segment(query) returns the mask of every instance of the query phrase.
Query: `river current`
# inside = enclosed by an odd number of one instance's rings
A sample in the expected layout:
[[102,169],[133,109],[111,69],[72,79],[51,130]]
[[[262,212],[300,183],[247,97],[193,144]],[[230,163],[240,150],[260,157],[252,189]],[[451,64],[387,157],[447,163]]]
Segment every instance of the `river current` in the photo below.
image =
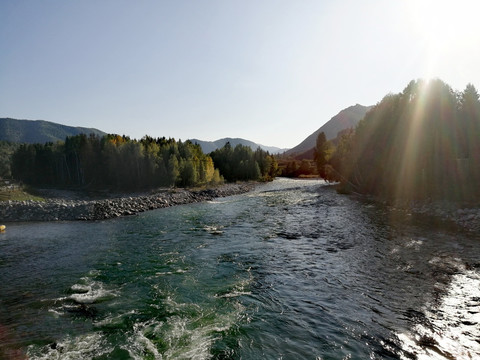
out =
[[393,211],[379,205],[340,195],[322,181],[277,179],[249,193],[208,202],[155,210],[135,216],[96,222],[12,223],[0,237],[0,359],[397,359],[480,359],[480,237],[432,219]]

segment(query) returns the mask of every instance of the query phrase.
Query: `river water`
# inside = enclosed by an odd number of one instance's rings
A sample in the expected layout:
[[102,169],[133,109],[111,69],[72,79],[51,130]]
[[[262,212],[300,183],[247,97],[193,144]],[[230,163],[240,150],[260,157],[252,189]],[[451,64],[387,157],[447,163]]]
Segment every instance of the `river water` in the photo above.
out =
[[156,210],[137,216],[99,222],[7,223],[7,231],[0,236],[0,358],[61,359],[465,359],[480,358],[480,238],[438,221],[397,213],[377,205],[339,195],[322,181],[277,179],[247,194],[218,199],[214,201]]

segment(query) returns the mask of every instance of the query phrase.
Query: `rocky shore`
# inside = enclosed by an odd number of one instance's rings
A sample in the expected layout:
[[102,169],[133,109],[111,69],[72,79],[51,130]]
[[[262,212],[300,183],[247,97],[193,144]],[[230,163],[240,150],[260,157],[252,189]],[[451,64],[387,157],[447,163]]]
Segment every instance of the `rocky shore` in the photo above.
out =
[[44,201],[10,201],[0,202],[0,222],[43,221],[80,220],[88,221],[109,219],[124,216],[134,215],[146,211],[178,205],[212,200],[216,198],[239,194],[251,191],[255,185],[251,183],[244,183],[240,184],[226,184],[215,188],[198,190],[176,189],[168,189],[145,195],[125,196],[91,200],[67,198],[48,198]]

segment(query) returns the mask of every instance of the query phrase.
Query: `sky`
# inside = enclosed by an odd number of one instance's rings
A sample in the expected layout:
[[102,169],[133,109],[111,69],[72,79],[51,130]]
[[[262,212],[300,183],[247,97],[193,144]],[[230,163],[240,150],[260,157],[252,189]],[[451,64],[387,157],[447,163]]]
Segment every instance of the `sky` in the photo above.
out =
[[264,145],[293,148],[344,108],[357,104],[374,105],[389,93],[400,93],[412,79],[440,78],[457,91],[462,91],[469,82],[480,89],[480,1],[388,0],[334,0],[330,1],[314,0],[169,0],[101,0],[0,0],[0,117],[35,120],[40,119],[72,126],[90,127],[139,139],[145,135],[185,140],[192,138],[211,141],[226,137],[241,137]]

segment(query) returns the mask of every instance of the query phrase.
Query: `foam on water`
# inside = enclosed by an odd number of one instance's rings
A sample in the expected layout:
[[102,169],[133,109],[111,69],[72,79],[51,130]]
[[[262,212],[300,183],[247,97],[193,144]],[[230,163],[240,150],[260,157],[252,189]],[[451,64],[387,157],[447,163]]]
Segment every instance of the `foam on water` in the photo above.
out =
[[125,318],[130,317],[138,313],[137,312],[136,310],[132,310],[127,312],[118,314],[114,314],[106,317],[104,319],[98,320],[93,323],[96,328],[114,327],[124,322]]
[[187,272],[189,270],[180,269],[178,269],[174,271],[156,272],[157,277],[158,276],[169,275],[178,274],[182,274]]
[[[194,304],[179,304],[169,299],[169,306],[176,309],[179,315],[170,316],[164,321],[153,320],[139,321],[133,324],[131,329],[120,335],[126,339],[118,347],[127,352],[131,358],[140,360],[145,358],[164,359],[207,359],[211,358],[210,350],[213,343],[217,340],[236,323],[244,309],[240,304],[234,305],[234,311],[226,314],[218,314],[213,310],[206,313]],[[116,324],[121,323],[125,317],[137,315],[134,311],[123,314],[111,316],[95,323],[97,331],[76,337],[67,337],[56,343],[43,346],[30,345],[27,354],[30,359],[38,359],[42,360],[53,359],[89,359],[101,356],[111,356],[116,347],[109,342],[107,327],[114,329]]]
[[117,290],[113,289],[107,289],[102,281],[95,280],[95,277],[99,276],[101,272],[94,270],[90,271],[88,276],[81,278],[79,282],[72,285],[70,289],[73,293],[68,297],[77,303],[82,304],[91,304],[116,297],[118,294]]
[[55,299],[49,310],[56,318],[70,319],[87,325],[86,332],[78,336],[66,336],[46,345],[29,345],[27,356],[31,359],[87,359],[102,356],[110,358],[126,356],[135,359],[208,359],[212,357],[211,350],[213,344],[240,321],[245,309],[235,298],[250,293],[247,288],[252,279],[249,270],[246,278],[236,276],[223,286],[219,296],[206,288],[201,288],[202,295],[197,302],[189,298],[190,290],[184,295],[176,289],[165,288],[165,276],[177,274],[182,276],[189,271],[181,269],[171,271],[155,272],[155,276],[147,277],[153,301],[145,308],[126,292],[102,281],[105,275],[98,271],[91,271],[68,288],[67,295]]
[[249,268],[248,273],[248,278],[246,278],[233,285],[233,286],[230,291],[215,294],[215,297],[220,298],[233,298],[246,295],[251,295],[251,291],[247,289],[253,280],[253,277]]
[[29,359],[47,360],[60,359],[68,360],[89,359],[107,354],[111,352],[114,349],[108,345],[103,335],[98,332],[72,337],[67,337],[60,342],[42,347],[32,345],[27,348],[27,355]]
[[223,234],[222,227],[223,226],[205,225],[203,228],[203,230],[213,235],[219,235]]
[[[109,290],[105,289],[103,283],[94,281],[87,286],[81,289],[86,292],[78,292],[70,295],[69,298],[80,304],[90,304],[98,302],[102,300],[108,299],[116,296],[116,292],[113,290]],[[78,291],[78,288],[71,287],[73,291]]]
[[128,339],[126,344],[123,348],[129,352],[130,356],[136,360],[144,359],[146,353],[152,356],[156,359],[162,359],[162,356],[155,345],[153,341],[146,336],[147,330],[151,328],[155,329],[156,327],[155,322],[150,321],[145,323],[138,323],[134,324],[133,333]]
[[238,320],[245,309],[239,304],[235,304],[233,311],[226,313],[219,313],[215,309],[207,310],[193,303],[177,303],[171,297],[167,297],[165,304],[174,315],[167,317],[164,321],[150,320],[135,323],[132,330],[127,336],[126,342],[122,349],[126,350],[133,359],[143,359],[148,356],[157,359],[208,359],[212,357],[210,351],[213,343],[221,337],[223,333],[230,330]]
[[93,279],[101,274],[98,270],[91,270],[87,276],[83,277],[76,283],[70,286],[70,288],[65,292],[70,293],[65,296],[58,297],[53,299],[42,299],[41,302],[47,308],[49,313],[53,314],[56,318],[70,314],[76,314],[79,316],[91,317],[95,315],[95,308],[91,305],[109,301],[119,296],[119,289],[113,289],[108,287],[101,281]]
[[220,333],[228,330],[235,322],[237,318],[237,314],[225,314],[221,315],[215,314],[206,314],[206,316],[201,315],[197,318],[189,319],[184,317],[176,316],[169,318],[166,323],[162,324],[166,332],[169,348],[165,353],[165,358],[202,359],[207,359],[211,357],[210,350],[212,343],[221,336]]

